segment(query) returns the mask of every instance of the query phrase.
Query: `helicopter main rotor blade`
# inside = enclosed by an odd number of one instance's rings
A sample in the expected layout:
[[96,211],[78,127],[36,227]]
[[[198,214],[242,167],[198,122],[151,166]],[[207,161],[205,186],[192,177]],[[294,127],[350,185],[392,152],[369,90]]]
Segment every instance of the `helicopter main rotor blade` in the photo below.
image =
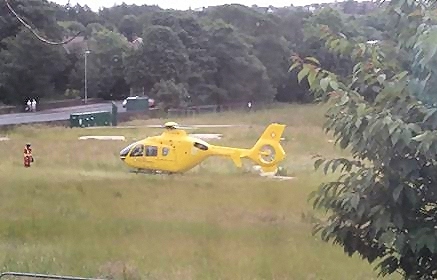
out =
[[193,129],[200,129],[198,127],[192,126],[178,126],[175,128],[182,129],[188,129],[186,130]]
[[[153,128],[165,128],[165,126],[163,125],[144,125],[144,127]],[[137,126],[140,127],[142,126]]]
[[197,127],[191,126],[185,126],[181,125],[173,126],[157,125],[146,125],[143,127],[154,128],[167,128],[184,129],[198,129]]

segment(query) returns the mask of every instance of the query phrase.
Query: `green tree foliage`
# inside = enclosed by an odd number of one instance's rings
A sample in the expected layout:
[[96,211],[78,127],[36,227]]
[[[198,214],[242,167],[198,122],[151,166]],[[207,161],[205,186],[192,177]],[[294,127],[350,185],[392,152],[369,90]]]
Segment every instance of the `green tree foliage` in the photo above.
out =
[[73,36],[79,33],[79,32],[84,33],[85,33],[87,29],[86,28],[84,25],[79,22],[75,21],[58,21],[58,24],[62,27],[64,28],[64,34],[66,34],[68,36]]
[[278,9],[275,13],[275,21],[278,21],[280,35],[284,37],[289,43],[290,41],[291,48],[297,51],[302,44],[304,38],[303,29],[304,24],[307,18],[311,16],[311,13],[301,7],[297,7],[293,9],[286,8],[282,8]]
[[215,75],[217,71],[217,58],[212,55],[210,49],[210,44],[208,40],[208,32],[194,16],[181,13],[169,12],[161,12],[154,15],[151,19],[150,24],[160,24],[170,27],[175,31],[187,50],[189,60],[188,64],[189,70],[187,78],[188,89],[190,93],[190,101],[191,105],[198,105],[216,102],[214,96],[221,96],[224,90],[219,90],[215,83]]
[[289,64],[289,60],[292,54],[289,44],[284,38],[278,38],[273,35],[264,35],[256,38],[256,39],[253,45],[254,50],[254,54],[256,55],[266,68],[268,75],[271,80],[273,87],[277,89],[278,88],[283,85],[284,81],[286,81],[288,75],[287,71]]
[[[313,15],[303,8],[246,7],[242,5],[226,5],[208,8],[203,11],[186,11],[164,10],[156,6],[123,4],[101,10],[97,13],[79,4],[63,6],[43,0],[16,0],[10,1],[18,13],[40,34],[55,41],[65,40],[81,31],[82,35],[59,50],[64,69],[54,76],[45,80],[56,80],[54,89],[46,92],[45,98],[61,98],[64,93],[84,96],[84,50],[92,47],[87,64],[89,96],[117,99],[129,94],[143,92],[149,95],[157,83],[174,80],[175,85],[183,84],[190,96],[189,103],[195,105],[244,101],[270,101],[274,99],[287,102],[312,102],[312,95],[308,94],[308,85],[298,85],[297,71],[287,72],[290,55],[294,52],[306,51],[306,55],[320,56],[322,64],[332,71],[351,68],[350,58],[345,58],[344,63],[329,57],[325,47],[321,46],[316,37],[304,38],[303,29],[319,23],[337,23],[338,28],[347,28],[355,35],[372,38],[379,38],[387,24],[384,20],[365,20],[370,16],[354,17],[330,11]],[[5,6],[5,2],[0,2],[0,46],[6,58],[13,63],[20,61],[20,57],[9,57],[20,54],[6,49],[7,45],[23,48],[28,47],[28,63],[40,62],[37,49],[24,44],[25,40],[18,40],[18,35],[24,28]],[[2,81],[14,76],[16,65],[3,66]],[[9,82],[1,87],[10,91],[20,93],[19,84]],[[7,97],[2,93],[0,102],[21,102],[19,97]],[[53,56],[45,56],[47,65],[59,65]],[[321,57],[326,52],[327,59]]]
[[189,99],[190,97],[187,90],[185,85],[181,83],[175,83],[174,80],[161,80],[160,82],[155,84],[151,91],[151,96],[158,100],[158,105],[162,105],[165,110],[172,108],[184,107],[189,104]]
[[[19,103],[24,104],[23,101],[28,98],[41,98],[53,95],[58,90],[65,90],[64,85],[60,83],[63,76],[67,61],[62,47],[56,46],[48,46],[38,40],[27,30],[23,30],[18,33],[14,39],[9,38],[2,41],[5,45],[5,49],[0,50],[0,95],[5,102],[10,103]],[[46,63],[53,60],[53,64]]]
[[129,87],[125,80],[123,63],[122,59],[124,54],[128,49],[128,41],[121,34],[105,29],[104,29],[93,32],[89,41],[89,49],[91,52],[89,55],[90,59],[90,63],[97,72],[94,75],[95,86],[97,87],[94,93],[97,97],[108,99],[118,99],[129,94]]
[[74,5],[76,6],[66,6],[66,10],[68,15],[69,20],[74,21],[72,20],[77,21],[81,23],[82,25],[86,26],[91,23],[103,23],[103,22],[96,13],[95,13],[86,5],[82,6],[78,4]]
[[[345,76],[352,71],[353,63],[348,56],[336,56],[328,50],[333,47],[320,40],[320,33],[318,29],[320,25],[329,26],[330,30],[335,33],[341,34],[346,37],[356,37],[360,34],[353,26],[349,20],[347,20],[346,16],[335,10],[330,8],[326,8],[316,13],[316,16],[308,18],[305,22],[304,27],[304,42],[305,49],[297,50],[302,54],[306,56],[313,56],[317,57],[323,67],[329,70]],[[338,41],[332,41],[331,44],[334,45],[338,43]]]
[[243,33],[243,34],[251,36],[257,36],[271,34],[279,34],[280,31],[278,22],[275,21],[274,18],[264,14],[259,13],[252,9],[243,5],[235,4],[226,5],[214,7],[206,13],[207,17],[214,20],[222,20],[227,23],[235,27]]
[[145,41],[138,50],[132,50],[125,58],[125,69],[128,82],[131,86],[145,87],[147,93],[157,83],[161,80],[173,80],[177,83],[186,81],[188,70],[188,56],[187,51],[183,44],[175,32],[171,28],[164,26],[153,26],[146,29],[143,36]]
[[124,3],[110,8],[104,8],[99,12],[99,16],[104,22],[109,23],[115,26],[119,26],[124,17],[130,15],[139,18],[143,17],[143,16],[152,14],[162,10],[158,6],[140,5],[142,6],[134,5],[128,5]]
[[[435,8],[433,2],[394,0],[389,3],[384,13],[389,17],[395,15],[398,20],[381,44],[371,45],[348,38],[331,30],[326,26],[320,26],[321,38],[334,54],[349,56],[356,63],[350,75],[344,77],[323,69],[315,58],[309,57],[303,59],[296,56],[291,68],[300,70],[298,75],[300,80],[306,79],[314,93],[325,100],[329,101],[330,107],[327,113],[326,131],[332,133],[340,147],[351,151],[352,158],[325,159],[321,158],[315,162],[316,168],[322,168],[325,173],[336,171],[342,173],[337,180],[322,184],[312,197],[315,208],[326,210],[330,215],[316,224],[315,231],[322,239],[342,246],[345,252],[350,255],[357,253],[370,262],[378,262],[377,268],[383,276],[399,271],[405,279],[437,279],[437,213],[436,164],[435,157],[437,145],[436,138],[436,109],[432,103],[433,91],[427,91],[427,86],[431,85],[435,55]],[[409,61],[412,71],[404,71],[403,62],[393,56],[393,51]],[[376,98],[365,100],[362,95],[362,89],[371,90]]]
[[216,86],[226,91],[226,96],[216,96],[216,103],[220,104],[226,101],[232,100],[245,101],[253,100],[268,101],[273,99],[274,95],[274,91],[269,78],[265,67],[259,59],[255,55],[251,54],[251,48],[239,35],[233,27],[220,21],[217,21],[208,26],[208,41],[210,45],[210,52],[217,60],[217,72],[215,75],[215,82]]
[[[233,4],[215,7],[205,13],[208,20],[213,19],[217,22],[223,21],[233,28],[233,33],[237,34],[239,40],[248,46],[250,54],[254,54],[261,62],[266,69],[266,77],[261,78],[266,82],[270,83],[270,87],[274,87],[274,92],[264,86],[263,90],[267,91],[266,95],[272,95],[273,97],[282,92],[283,97],[280,101],[290,101],[294,98],[290,96],[296,96],[295,89],[291,95],[288,86],[292,84],[293,77],[286,71],[292,51],[291,47],[299,35],[292,39],[290,43],[285,36],[290,34],[290,30],[283,30],[281,17],[270,14],[263,14],[251,8],[240,5]],[[252,99],[257,99],[258,93],[254,93],[247,97],[241,96],[241,100]],[[297,29],[296,35],[301,30]],[[260,64],[256,62],[254,66]],[[296,88],[301,88],[297,84]],[[291,18],[290,14],[286,14]],[[271,80],[269,82],[265,79]],[[259,75],[264,76],[264,74]]]
[[129,41],[132,41],[134,35],[139,34],[137,35],[141,35],[142,29],[139,22],[137,17],[133,15],[125,15],[120,22],[118,28],[119,32],[125,36]]
[[[37,29],[50,38],[57,40],[58,39],[62,39],[62,28],[56,24],[56,19],[55,17],[56,11],[53,6],[47,5],[46,1],[40,0],[19,0],[11,2],[11,4],[17,13],[28,21],[31,22],[33,27]],[[3,45],[2,41],[7,38],[15,36],[20,30],[25,29],[22,25],[8,9],[5,2],[1,0],[0,5],[0,49]]]

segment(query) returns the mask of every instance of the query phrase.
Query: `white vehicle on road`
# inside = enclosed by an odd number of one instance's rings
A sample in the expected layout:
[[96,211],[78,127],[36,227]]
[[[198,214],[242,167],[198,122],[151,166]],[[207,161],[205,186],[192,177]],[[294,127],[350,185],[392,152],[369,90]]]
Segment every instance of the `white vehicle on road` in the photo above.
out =
[[[127,108],[126,107],[128,100],[134,100],[140,98],[146,98],[148,97],[143,97],[136,96],[132,97],[127,97],[122,103],[123,108]],[[151,108],[153,108],[155,105],[155,100],[151,98],[148,98],[149,106]]]

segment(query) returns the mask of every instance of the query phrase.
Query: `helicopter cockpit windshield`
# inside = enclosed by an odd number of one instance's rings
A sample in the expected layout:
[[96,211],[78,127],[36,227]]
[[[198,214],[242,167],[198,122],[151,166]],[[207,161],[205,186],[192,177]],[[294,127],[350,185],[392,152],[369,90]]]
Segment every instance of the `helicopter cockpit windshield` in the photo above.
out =
[[134,144],[131,144],[128,146],[124,148],[120,151],[120,157],[125,158],[129,153],[129,152],[131,149],[136,143],[132,143]]

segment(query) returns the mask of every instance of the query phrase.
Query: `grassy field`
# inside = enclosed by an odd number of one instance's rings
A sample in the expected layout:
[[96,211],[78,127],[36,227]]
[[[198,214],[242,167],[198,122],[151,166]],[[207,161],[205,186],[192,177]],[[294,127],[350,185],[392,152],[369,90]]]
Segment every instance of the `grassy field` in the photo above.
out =
[[[59,274],[89,277],[115,277],[111,279],[377,279],[372,267],[357,257],[348,258],[340,248],[322,242],[311,234],[311,226],[305,217],[313,212],[306,198],[326,177],[313,171],[313,155],[335,156],[343,153],[335,148],[321,129],[323,107],[290,105],[266,111],[246,113],[225,113],[175,120],[183,124],[246,124],[243,128],[201,129],[195,132],[223,133],[225,137],[212,143],[250,148],[268,124],[275,121],[287,124],[283,145],[288,156],[283,165],[295,179],[291,181],[274,181],[237,169],[226,159],[209,159],[200,166],[183,175],[167,176],[138,175],[130,173],[118,157],[118,151],[131,141],[160,133],[160,129],[103,129],[95,130],[37,126],[25,126],[2,132],[0,136],[8,136],[12,141],[0,142],[0,198],[0,270]],[[31,169],[22,168],[22,148],[27,141],[32,143],[36,162]],[[125,135],[127,142],[84,140],[76,140],[83,135]],[[149,120],[145,121],[132,121],[129,125],[161,123],[167,120]]]

